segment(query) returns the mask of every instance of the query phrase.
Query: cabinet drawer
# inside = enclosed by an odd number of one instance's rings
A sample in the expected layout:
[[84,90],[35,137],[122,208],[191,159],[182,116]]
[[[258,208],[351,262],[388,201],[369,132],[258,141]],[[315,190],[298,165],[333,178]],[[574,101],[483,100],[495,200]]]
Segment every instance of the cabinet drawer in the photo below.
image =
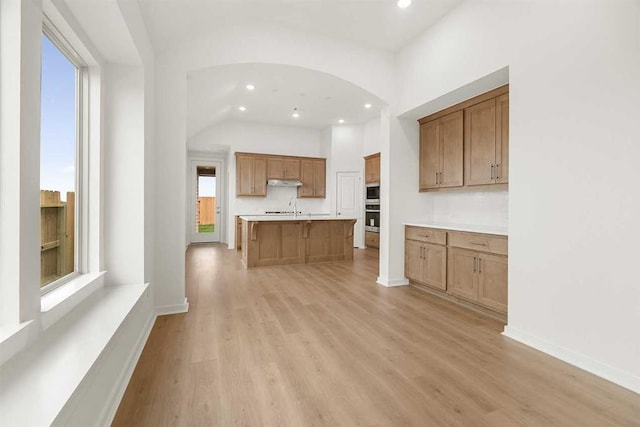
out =
[[508,243],[507,237],[475,233],[449,231],[449,246],[469,249],[477,251],[493,253],[503,255],[507,255]]
[[405,238],[408,239],[437,244],[446,245],[446,231],[438,230],[422,227],[406,226],[405,231]]

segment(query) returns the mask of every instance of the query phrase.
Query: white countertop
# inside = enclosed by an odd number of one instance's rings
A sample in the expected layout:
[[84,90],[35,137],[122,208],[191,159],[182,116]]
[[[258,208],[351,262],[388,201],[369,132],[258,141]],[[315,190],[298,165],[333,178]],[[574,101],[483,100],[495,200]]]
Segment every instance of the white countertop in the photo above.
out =
[[457,231],[462,231],[489,234],[508,236],[508,229],[504,227],[482,225],[466,224],[461,224],[427,221],[413,221],[409,222],[405,222],[404,225],[433,228]]
[[239,217],[244,220],[256,222],[257,221],[263,222],[272,221],[286,221],[329,220],[356,220],[356,218],[346,216],[330,214],[298,214],[297,216],[291,215],[243,215]]

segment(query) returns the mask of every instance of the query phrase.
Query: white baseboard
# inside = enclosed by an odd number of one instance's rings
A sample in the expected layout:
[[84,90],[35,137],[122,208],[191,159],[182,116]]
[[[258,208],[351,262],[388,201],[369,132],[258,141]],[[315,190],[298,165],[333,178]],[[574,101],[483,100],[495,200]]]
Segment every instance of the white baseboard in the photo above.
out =
[[174,314],[184,313],[188,312],[189,308],[189,304],[186,297],[184,300],[184,304],[179,304],[157,307],[156,308],[156,315],[158,316]]
[[157,316],[150,315],[145,326],[140,335],[120,375],[116,384],[105,404],[104,409],[98,419],[100,421],[95,425],[104,426],[110,426],[112,423],[134,371],[155,322]]
[[386,287],[390,287],[403,286],[410,284],[407,278],[397,279],[384,279],[379,276],[378,276],[375,282]]
[[506,325],[504,329],[503,335],[508,337],[577,367],[614,383],[630,390],[636,393],[640,393],[640,377],[626,371],[611,366],[574,351],[539,338],[530,334]]

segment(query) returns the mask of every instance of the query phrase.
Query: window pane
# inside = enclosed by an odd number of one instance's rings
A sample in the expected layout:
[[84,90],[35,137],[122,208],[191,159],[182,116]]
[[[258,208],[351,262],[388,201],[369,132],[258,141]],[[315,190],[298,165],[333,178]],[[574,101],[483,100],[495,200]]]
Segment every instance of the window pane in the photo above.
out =
[[76,174],[77,162],[76,158],[77,112],[76,90],[77,68],[43,33],[42,38],[41,114],[41,151],[40,155],[41,215],[41,287],[75,271],[75,210]]

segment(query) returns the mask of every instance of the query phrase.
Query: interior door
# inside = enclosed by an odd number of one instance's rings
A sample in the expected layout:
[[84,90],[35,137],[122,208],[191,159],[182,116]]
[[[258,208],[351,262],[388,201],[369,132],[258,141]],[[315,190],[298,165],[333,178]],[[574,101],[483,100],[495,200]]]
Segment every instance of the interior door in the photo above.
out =
[[223,219],[221,183],[222,177],[222,163],[219,161],[192,161],[191,171],[192,179],[192,189],[190,223],[191,243],[220,242],[221,228],[224,221]]
[[363,197],[362,177],[360,172],[337,172],[336,182],[337,188],[336,211],[337,215],[356,218],[357,220],[354,226],[354,246],[364,248],[364,230],[362,214],[362,207]]

